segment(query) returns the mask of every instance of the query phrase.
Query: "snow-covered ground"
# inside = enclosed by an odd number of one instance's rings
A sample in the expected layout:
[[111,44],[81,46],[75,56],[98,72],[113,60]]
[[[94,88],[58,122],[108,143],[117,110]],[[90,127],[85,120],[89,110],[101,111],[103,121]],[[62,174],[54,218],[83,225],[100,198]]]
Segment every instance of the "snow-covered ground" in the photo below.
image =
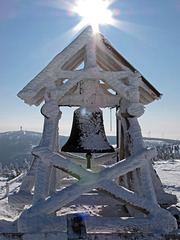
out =
[[157,161],[155,162],[154,167],[156,170],[164,186],[165,191],[169,193],[172,193],[176,195],[179,201],[179,205],[180,203],[180,160],[179,160],[175,159],[177,160],[173,160]]
[[[154,167],[156,170],[164,186],[166,192],[175,194],[178,199],[178,204],[180,207],[180,160],[175,159],[177,160],[157,161],[154,163]],[[0,190],[1,188],[0,195],[0,232],[11,232],[15,231],[15,225],[13,228],[13,224],[9,224],[9,222],[12,222],[18,218],[19,214],[15,209],[10,208],[8,204],[8,200],[6,196],[7,190],[6,185],[7,179],[0,177]],[[102,212],[103,212],[107,218],[108,214],[113,212],[117,213],[117,206],[113,205],[113,200],[108,207],[105,202],[107,200],[105,199],[101,206],[100,204],[96,205],[96,200],[92,207],[92,202],[88,205],[88,196],[85,196],[85,200],[86,204],[83,206],[83,198],[81,198],[81,204],[69,206],[61,210],[61,216],[68,213],[79,212],[85,212],[91,215],[100,216]],[[9,185],[9,194],[11,194],[15,191],[18,191],[20,185],[20,181],[12,181]],[[93,194],[96,196],[96,192],[88,194]]]

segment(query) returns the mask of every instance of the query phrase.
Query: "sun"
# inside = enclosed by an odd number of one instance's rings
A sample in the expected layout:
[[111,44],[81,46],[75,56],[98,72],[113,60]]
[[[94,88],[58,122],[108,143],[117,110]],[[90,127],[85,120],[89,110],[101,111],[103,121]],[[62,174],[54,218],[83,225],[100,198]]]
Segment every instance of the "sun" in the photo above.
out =
[[76,17],[77,19],[77,16],[81,18],[80,22],[73,27],[73,28],[68,30],[66,33],[69,36],[77,33],[85,27],[89,25],[91,25],[94,32],[94,33],[99,32],[99,26],[102,25],[110,25],[118,28],[122,30],[127,31],[128,28],[124,27],[124,22],[117,19],[113,17],[120,15],[121,15],[121,10],[118,8],[114,9],[110,9],[110,7],[113,3],[117,1],[118,0],[42,0],[42,4],[46,6],[51,7],[58,9],[65,10],[68,17]]
[[113,1],[111,0],[76,0],[76,1],[71,11],[78,14],[82,18],[81,22],[77,25],[77,28],[82,28],[87,25],[91,25],[94,32],[98,32],[99,30],[99,25],[113,25],[113,14],[111,10],[107,8],[111,5]]
[[[109,8],[113,3],[118,2],[119,6],[120,1],[114,0],[44,0],[40,3],[45,6],[62,10],[65,10],[68,17],[75,17],[79,16],[81,18],[80,22],[70,29],[65,33],[67,37],[72,37],[85,27],[91,25],[95,33],[99,31],[99,25],[110,25],[119,29],[127,33],[132,35],[137,38],[141,38],[141,25],[119,19],[119,15],[125,15],[127,11],[125,13],[121,8],[109,9]],[[58,14],[58,15],[62,16],[62,13]],[[144,25],[143,27],[143,33],[144,31]]]

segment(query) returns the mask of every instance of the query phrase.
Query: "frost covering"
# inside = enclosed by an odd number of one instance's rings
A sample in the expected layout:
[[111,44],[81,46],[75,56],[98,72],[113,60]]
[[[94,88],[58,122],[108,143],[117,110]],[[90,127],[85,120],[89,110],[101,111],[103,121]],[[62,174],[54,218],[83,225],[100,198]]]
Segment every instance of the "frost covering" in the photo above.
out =
[[[43,102],[50,89],[54,96],[58,86],[61,94],[59,92],[59,105],[80,106],[81,102],[84,98],[84,95],[80,96],[79,89],[74,90],[72,87],[84,80],[91,78],[104,81],[105,85],[99,84],[103,91],[110,95],[108,91],[109,86],[119,94],[130,98],[134,87],[127,87],[128,85],[137,86],[137,81],[138,81],[140,96],[140,100],[143,104],[147,104],[161,97],[161,94],[131,65],[117,51],[107,39],[100,33],[93,35],[92,29],[88,27],[67,47],[60,53],[26,86],[19,92],[18,96],[31,106],[33,104],[38,105]],[[112,96],[107,98],[107,102],[105,101],[105,106],[114,106],[119,104],[119,97]],[[86,69],[73,71],[83,62]],[[69,96],[65,95],[71,90],[73,90]]]
[[[66,216],[56,216],[57,212],[83,194],[95,190],[114,199],[126,208],[130,217],[106,218],[85,216],[86,227],[88,232],[160,232],[171,232],[177,228],[176,220],[168,211],[159,207],[158,191],[161,195],[161,204],[167,196],[163,189],[160,181],[152,166],[151,160],[156,157],[156,152],[152,149],[145,148],[137,118],[144,114],[144,106],[161,96],[146,79],[130,65],[112,46],[101,34],[93,35],[91,29],[87,28],[66,48],[53,59],[51,63],[17,95],[27,103],[38,105],[45,100],[41,112],[44,117],[44,126],[43,135],[39,146],[33,149],[34,161],[28,173],[21,186],[20,191],[9,197],[9,203],[23,210],[26,204],[31,204],[30,208],[23,211],[18,220],[18,231],[23,233],[30,232],[66,232]],[[93,157],[91,170],[86,169],[83,158],[59,151],[58,139],[58,123],[62,116],[60,106],[78,106],[77,115],[86,110],[85,119],[81,118],[81,124],[87,125],[86,119],[89,111],[94,113],[105,107],[117,107],[116,117],[120,128],[118,135],[120,143],[114,153]],[[97,126],[92,124],[84,129],[81,142],[84,147],[91,150],[97,146],[103,150],[104,146],[100,144],[99,136],[95,134]],[[60,184],[64,176],[72,176],[76,181],[72,182],[64,188]],[[175,197],[169,194],[166,203],[176,201]],[[86,139],[86,131],[94,132],[91,139]],[[84,69],[75,70],[83,61]]]

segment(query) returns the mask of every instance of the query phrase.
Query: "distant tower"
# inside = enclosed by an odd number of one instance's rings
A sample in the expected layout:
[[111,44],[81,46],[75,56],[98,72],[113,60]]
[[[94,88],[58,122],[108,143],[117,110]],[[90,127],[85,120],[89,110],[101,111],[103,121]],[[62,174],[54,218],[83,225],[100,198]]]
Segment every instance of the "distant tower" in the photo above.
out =
[[149,139],[150,137],[151,139],[151,131],[150,131],[147,133]]
[[20,126],[20,131],[22,131],[22,126]]

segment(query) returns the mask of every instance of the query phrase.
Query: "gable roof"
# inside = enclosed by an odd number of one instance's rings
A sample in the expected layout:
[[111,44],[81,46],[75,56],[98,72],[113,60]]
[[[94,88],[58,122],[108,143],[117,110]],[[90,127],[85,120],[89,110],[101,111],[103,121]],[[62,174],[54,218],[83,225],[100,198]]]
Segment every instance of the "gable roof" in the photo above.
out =
[[[139,101],[145,104],[147,104],[161,97],[161,94],[123,57],[101,33],[93,34],[91,27],[88,27],[73,41],[61,52],[55,56],[55,58],[32,80],[18,93],[18,97],[24,100],[28,105],[37,105],[37,106],[43,102],[48,91],[55,88],[59,88],[62,95],[59,101],[59,105],[69,105],[78,106],[78,98],[76,103],[72,100],[69,104],[68,101],[71,95],[76,94],[75,89],[78,84],[83,80],[83,78],[87,79],[89,75],[95,79],[104,80],[103,84],[100,84],[102,90],[118,101],[118,97],[107,92],[111,89],[120,94],[121,89],[126,87],[127,83],[122,83],[122,80],[127,78],[131,74],[138,74],[142,77],[138,85],[140,97]],[[81,70],[76,70],[77,67],[82,64],[83,61],[86,66]],[[116,105],[116,101],[113,101],[113,103],[106,106],[112,106]],[[93,50],[95,54],[95,61],[93,58]],[[88,64],[92,65],[89,68]],[[99,71],[96,71],[98,67]],[[118,81],[120,77],[121,81]]]

